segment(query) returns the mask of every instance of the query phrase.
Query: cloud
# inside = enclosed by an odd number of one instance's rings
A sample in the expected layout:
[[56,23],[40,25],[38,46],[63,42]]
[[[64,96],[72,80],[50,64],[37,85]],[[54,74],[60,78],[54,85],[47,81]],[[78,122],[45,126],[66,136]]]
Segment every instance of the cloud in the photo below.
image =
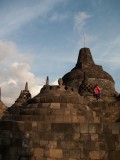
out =
[[0,62],[2,62],[6,57],[7,59],[8,53],[8,49],[9,51],[9,56],[11,56],[16,52],[15,49],[16,51],[14,44],[12,42],[8,42],[4,43],[5,42],[0,41]]
[[57,21],[61,22],[67,19],[68,18],[68,14],[66,13],[59,13],[56,12],[52,13],[52,14],[49,18],[50,21],[53,22]]
[[[2,89],[2,101],[8,106],[12,105],[16,99],[19,95],[21,90],[23,90],[26,82],[28,82],[29,86],[29,89],[33,96],[39,93],[41,86],[42,88],[43,82],[44,82],[42,78],[37,77],[31,72],[31,68],[30,64],[31,60],[25,55],[24,55],[18,51],[17,50],[15,44],[12,42],[6,42],[0,41],[0,56],[2,59],[0,62],[0,68],[1,66],[0,75],[0,86]],[[30,58],[30,55],[29,56]]]
[[[15,2],[3,7],[3,10],[1,7],[0,13],[0,17],[1,21],[0,26],[0,35],[3,36],[15,30],[28,23],[36,18],[42,19],[42,18],[46,17],[49,12],[53,10],[54,10],[55,7],[61,3],[64,3],[64,0],[39,0],[41,1],[37,0],[35,3],[34,0],[30,0],[29,2],[27,1],[19,3],[16,0]],[[64,17],[63,15],[59,16],[57,14],[55,18],[55,14],[54,17],[51,19],[56,19],[56,18],[60,19],[64,19]],[[3,17],[4,15],[4,19]]]
[[58,79],[53,82],[52,81],[52,85],[58,85]]
[[76,30],[80,32],[86,24],[88,19],[92,16],[90,15],[85,12],[79,12],[75,15],[74,22],[74,30]]

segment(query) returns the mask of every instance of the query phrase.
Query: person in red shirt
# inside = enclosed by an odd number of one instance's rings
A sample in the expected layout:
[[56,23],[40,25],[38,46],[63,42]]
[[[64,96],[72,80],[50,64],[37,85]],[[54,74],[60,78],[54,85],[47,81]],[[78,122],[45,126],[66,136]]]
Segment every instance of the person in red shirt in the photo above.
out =
[[94,88],[94,94],[97,100],[101,97],[100,96],[101,88],[96,84]]

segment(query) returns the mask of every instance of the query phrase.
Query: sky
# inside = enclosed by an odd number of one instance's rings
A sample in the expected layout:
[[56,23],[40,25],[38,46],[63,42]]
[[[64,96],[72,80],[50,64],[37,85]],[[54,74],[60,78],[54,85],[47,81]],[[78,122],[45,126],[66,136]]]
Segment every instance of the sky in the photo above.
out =
[[[0,85],[2,92],[2,101],[8,106],[12,105],[18,97],[20,93],[24,88],[26,82],[28,82],[30,91],[33,97],[40,92],[40,88],[45,84],[47,75],[48,77],[49,75],[50,85],[57,84],[57,80],[62,77],[74,67],[77,61],[79,51],[83,46],[90,48],[95,64],[102,65],[104,70],[108,72],[112,76],[115,81],[115,87],[118,92],[120,92],[120,78],[119,74],[120,66],[120,10],[119,8],[120,4],[120,0],[0,0]],[[84,41],[84,36],[85,38],[85,44]]]

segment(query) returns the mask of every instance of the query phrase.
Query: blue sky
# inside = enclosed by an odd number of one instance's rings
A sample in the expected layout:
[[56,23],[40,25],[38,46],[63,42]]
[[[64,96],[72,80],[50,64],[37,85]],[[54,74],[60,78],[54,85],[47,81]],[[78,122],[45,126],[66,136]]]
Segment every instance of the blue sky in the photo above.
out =
[[119,74],[120,66],[120,24],[119,20],[120,12],[119,8],[120,4],[120,0],[0,0],[0,63],[1,71],[0,84],[2,88],[2,99],[5,104],[10,105],[14,102],[19,95],[20,91],[24,89],[24,85],[26,81],[29,83],[29,88],[33,96],[37,94],[45,83],[46,77],[49,75],[50,83],[54,85],[57,80],[74,67],[77,61],[78,53],[80,48],[84,47],[84,34],[85,36],[85,46],[91,50],[95,63],[103,66],[103,69],[112,75],[115,81],[116,90],[120,93],[120,78]]

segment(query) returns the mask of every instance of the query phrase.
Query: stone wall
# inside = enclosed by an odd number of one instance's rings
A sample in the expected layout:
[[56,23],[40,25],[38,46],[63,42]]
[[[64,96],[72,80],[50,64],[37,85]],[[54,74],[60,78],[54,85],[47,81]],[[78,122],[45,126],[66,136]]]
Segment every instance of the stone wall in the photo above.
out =
[[120,160],[120,124],[110,123],[53,123],[41,123],[38,121],[25,121],[27,122],[21,121],[1,121],[0,124],[0,160]]

